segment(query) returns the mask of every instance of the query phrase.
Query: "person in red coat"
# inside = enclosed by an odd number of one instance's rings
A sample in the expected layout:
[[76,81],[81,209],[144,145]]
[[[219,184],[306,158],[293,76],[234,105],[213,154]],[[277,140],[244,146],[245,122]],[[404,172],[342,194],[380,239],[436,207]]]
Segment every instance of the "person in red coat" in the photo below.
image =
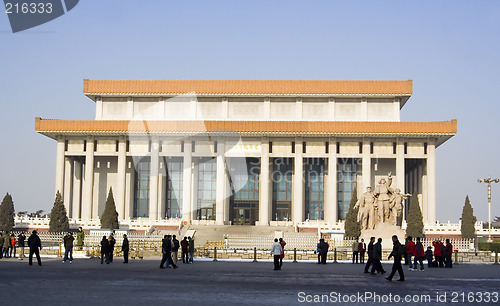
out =
[[281,246],[282,250],[279,261],[279,266],[281,269],[282,265],[282,264],[284,256],[284,248],[286,244],[286,242],[281,238],[279,238],[279,242]]
[[443,267],[444,265],[443,255],[442,248],[443,245],[441,241],[437,240],[436,239],[433,243],[434,251],[434,256],[436,261],[436,265],[439,264],[439,267]]
[[420,271],[424,271],[424,267],[423,260],[425,258],[425,254],[424,250],[420,237],[417,237],[416,240],[415,249],[413,254],[414,258],[413,271],[416,271],[418,266],[416,262],[420,262]]
[[414,271],[416,270],[416,266],[413,266],[412,263],[412,256],[414,256],[415,250],[415,244],[413,240],[412,236],[408,236],[407,239],[406,250],[408,255],[409,269],[410,271]]

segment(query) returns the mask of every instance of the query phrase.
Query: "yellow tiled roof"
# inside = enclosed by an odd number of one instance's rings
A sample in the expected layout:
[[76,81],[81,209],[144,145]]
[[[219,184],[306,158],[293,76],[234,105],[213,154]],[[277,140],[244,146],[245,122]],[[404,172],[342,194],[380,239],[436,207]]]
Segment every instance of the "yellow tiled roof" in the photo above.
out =
[[200,95],[302,95],[381,95],[410,96],[412,92],[412,80],[399,81],[377,80],[358,81],[352,80],[94,80],[84,79],[83,92],[87,95],[149,95],[176,95],[194,92]]
[[330,121],[326,122],[310,121],[161,121],[97,120],[59,120],[43,119],[36,117],[35,122],[35,131],[46,134],[85,133],[111,133],[115,134],[140,133],[212,133],[232,131],[239,133],[266,134],[313,134],[324,135],[347,134],[398,134],[431,135],[454,135],[457,131],[457,120],[434,122],[346,122]]

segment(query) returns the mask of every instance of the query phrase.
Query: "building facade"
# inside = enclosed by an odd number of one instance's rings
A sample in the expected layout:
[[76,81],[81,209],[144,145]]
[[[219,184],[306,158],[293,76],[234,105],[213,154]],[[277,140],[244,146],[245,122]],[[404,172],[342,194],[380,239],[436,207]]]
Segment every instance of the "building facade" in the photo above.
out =
[[122,224],[139,220],[153,224],[162,220],[199,224],[233,224],[266,225],[317,222],[333,224],[345,218],[353,192],[361,195],[367,186],[375,187],[380,178],[392,173],[392,188],[399,188],[402,192],[418,194],[425,224],[434,224],[436,220],[436,172],[435,149],[456,134],[457,120],[437,122],[400,122],[400,111],[412,94],[412,81],[364,81],[168,80],[84,80],[84,94],[96,103],[95,121],[35,119],[36,132],[57,140],[56,191],[61,191],[70,218],[77,220],[96,220],[101,216],[111,187]]

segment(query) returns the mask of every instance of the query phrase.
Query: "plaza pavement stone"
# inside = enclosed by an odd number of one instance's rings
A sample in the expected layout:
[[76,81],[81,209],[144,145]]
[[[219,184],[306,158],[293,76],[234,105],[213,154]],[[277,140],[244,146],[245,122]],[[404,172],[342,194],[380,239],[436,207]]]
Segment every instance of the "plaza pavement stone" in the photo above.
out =
[[[159,269],[160,257],[141,260],[130,260],[128,264],[123,264],[121,258],[116,258],[112,264],[102,266],[99,259],[75,259],[72,264],[62,264],[61,260],[43,258],[43,266],[29,266],[27,260],[7,259],[0,260],[0,289],[3,305],[28,305],[34,302],[38,305],[163,305],[169,304],[182,305],[300,305],[321,297],[324,303],[350,305],[381,305],[394,304],[417,305],[441,305],[445,293],[447,303],[458,304],[478,305],[500,305],[500,300],[493,298],[500,293],[500,266],[488,264],[456,264],[452,269],[436,268],[413,272],[408,270],[408,266],[403,266],[406,277],[406,282],[397,282],[397,274],[391,283],[384,279],[387,274],[374,276],[363,273],[363,265],[347,263],[320,265],[313,262],[284,263],[281,271],[273,271],[272,261],[246,262],[198,260],[193,264],[179,263],[179,269]],[[393,296],[418,295],[429,295],[430,301],[409,303],[389,301],[389,293]],[[380,300],[358,299],[365,296],[365,292],[378,295]],[[489,303],[485,303],[485,292],[492,294]],[[384,268],[390,273],[391,264],[384,264]],[[437,301],[437,294],[441,295],[441,301]],[[484,301],[479,302],[479,295]]]

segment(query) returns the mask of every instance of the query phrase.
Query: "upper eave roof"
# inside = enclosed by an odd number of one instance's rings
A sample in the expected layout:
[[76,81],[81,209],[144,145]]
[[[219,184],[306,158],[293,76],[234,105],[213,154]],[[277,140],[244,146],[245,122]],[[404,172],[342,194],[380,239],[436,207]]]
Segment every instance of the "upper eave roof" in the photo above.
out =
[[346,96],[400,96],[407,97],[412,95],[412,80],[368,80],[364,81],[348,80],[94,80],[84,79],[83,92],[88,96],[125,95],[166,95],[179,95],[193,92],[197,95],[222,96],[274,96],[278,95],[291,96],[333,96],[337,95]]
[[243,136],[267,135],[272,136],[288,135],[307,136],[375,136],[436,137],[440,138],[439,144],[445,141],[457,133],[457,120],[434,122],[349,122],[327,121],[205,121],[201,120],[195,121],[153,121],[131,120],[59,120],[43,119],[36,117],[35,122],[35,131],[55,139],[56,135],[139,135],[143,134],[166,135],[191,135],[203,133],[208,133],[212,135],[220,135],[237,133]]

